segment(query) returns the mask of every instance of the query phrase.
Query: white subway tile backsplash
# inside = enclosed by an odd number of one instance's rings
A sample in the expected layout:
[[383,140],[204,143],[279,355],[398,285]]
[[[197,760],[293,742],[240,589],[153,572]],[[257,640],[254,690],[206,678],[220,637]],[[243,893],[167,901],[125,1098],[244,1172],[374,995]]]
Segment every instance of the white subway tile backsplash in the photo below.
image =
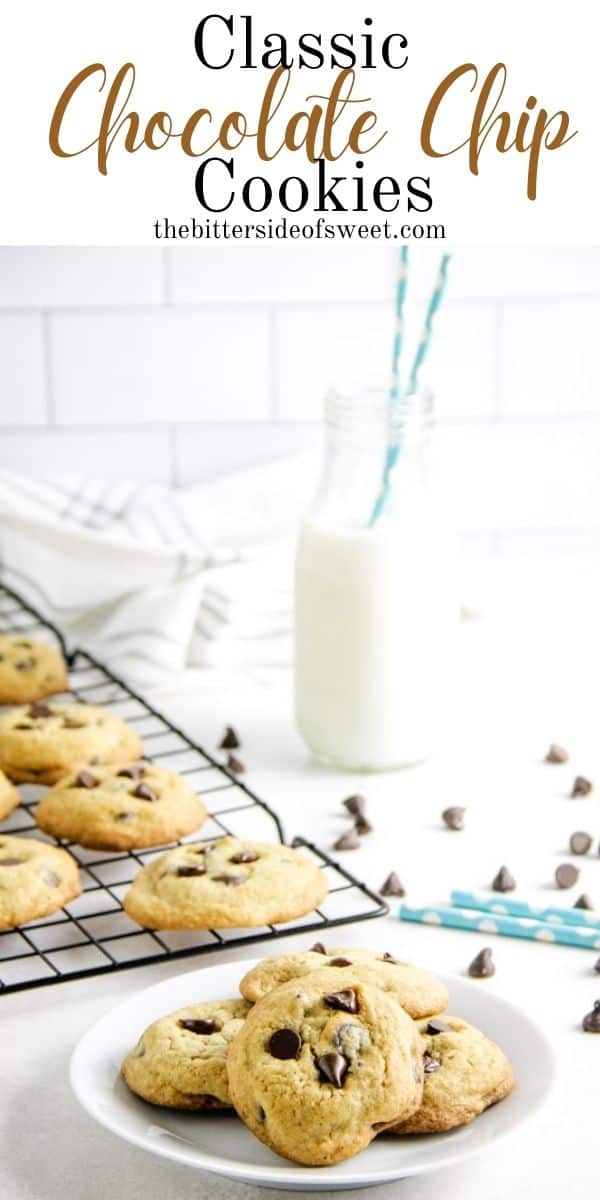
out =
[[[276,315],[276,371],[278,415],[285,420],[317,419],[321,415],[323,399],[330,386],[354,389],[363,385],[387,387],[389,381],[393,326],[390,306],[375,305],[350,308],[330,307],[322,311],[315,308],[286,308]],[[434,390],[440,417],[467,416],[485,417],[493,413],[495,401],[495,309],[493,304],[461,302],[449,305],[440,317],[430,356],[422,373],[422,381]],[[419,305],[408,322],[405,362],[411,363],[424,314],[423,306]]]
[[309,450],[319,444],[322,438],[321,424],[291,425],[271,425],[256,427],[233,427],[229,429],[215,430],[207,429],[178,431],[175,435],[175,481],[181,485],[187,485],[227,472]]
[[558,414],[573,415],[589,412],[600,413],[600,380],[598,346],[600,327],[600,298],[552,301],[518,302],[507,305],[503,316],[501,342],[501,411],[508,414]]
[[139,479],[143,481],[168,482],[170,478],[170,449],[167,437],[158,431],[122,429],[110,432],[101,430],[63,431],[50,429],[24,432],[3,429],[0,435],[0,469],[41,477],[55,475],[70,477],[93,476],[108,478]]
[[54,313],[49,320],[54,369],[55,412],[58,424],[160,423],[164,424],[261,420],[269,417],[268,320],[264,313],[239,311],[165,310],[160,312],[96,313]]
[[0,425],[42,425],[47,419],[47,385],[45,375],[42,323],[39,313],[0,313]]
[[160,249],[133,247],[4,247],[0,248],[0,307],[35,307],[113,305],[143,305],[161,303],[163,299],[163,266]]

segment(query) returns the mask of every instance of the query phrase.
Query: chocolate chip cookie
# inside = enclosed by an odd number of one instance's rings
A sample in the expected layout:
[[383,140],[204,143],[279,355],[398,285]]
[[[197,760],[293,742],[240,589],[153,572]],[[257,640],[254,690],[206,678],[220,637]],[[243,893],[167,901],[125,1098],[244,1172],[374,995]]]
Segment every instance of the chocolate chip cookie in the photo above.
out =
[[124,906],[129,915],[140,924],[148,928],[171,929],[254,927],[291,920],[313,910],[323,899],[328,889],[325,875],[313,862],[285,845],[243,841],[229,836],[216,841],[180,846],[155,859],[139,872],[124,900]]
[[0,821],[5,819],[19,803],[20,798],[17,790],[3,772],[0,770]]
[[202,802],[182,777],[173,772],[148,763],[137,763],[123,767],[86,767],[73,772],[46,793],[35,813],[37,824],[46,832],[56,837],[74,841],[86,847],[113,850],[126,850],[164,844],[178,839],[198,829],[206,817],[206,810]]
[[211,1110],[231,1107],[226,1064],[229,1045],[242,1026],[250,1006],[245,1000],[217,1000],[198,1003],[181,1009],[156,1021],[145,1030],[134,1049],[125,1059],[121,1068],[124,1079],[131,1091],[152,1104],[178,1109]]
[[[366,1147],[381,1129],[409,1117],[420,1105],[423,1086],[423,1048],[416,1025],[394,1001],[377,988],[356,980],[331,991],[310,975],[275,988],[254,1007],[230,1047],[227,1065],[231,1098],[238,1114],[261,1141],[284,1157],[306,1165],[324,1166],[345,1160]],[[326,973],[336,978],[333,968]]]
[[34,839],[4,835],[0,835],[0,929],[8,929],[51,914],[79,895],[81,891],[78,866],[74,859],[64,850]]
[[323,946],[322,951],[309,950],[303,953],[284,955],[264,960],[245,975],[240,984],[241,994],[252,1003],[257,1001],[284,982],[330,966],[339,971],[339,986],[343,988],[345,977],[354,972],[357,978],[381,988],[394,996],[411,1017],[418,1018],[441,1012],[448,1003],[447,989],[436,977],[410,964],[398,961],[389,953],[358,948],[334,948],[326,951]]
[[29,706],[12,709],[0,715],[0,766],[12,781],[54,784],[81,765],[124,764],[140,758],[142,750],[140,740],[124,721],[98,706],[75,703],[57,703],[37,702]]
[[490,1106],[506,1097],[514,1086],[514,1076],[509,1062],[499,1047],[478,1030],[460,1019],[443,1014],[440,1018],[417,1023],[424,1043],[424,1065],[425,1079],[422,1105],[411,1117],[401,1122],[391,1131],[398,1134],[443,1132],[470,1122]]
[[67,690],[68,686],[67,668],[61,653],[51,644],[34,641],[17,635],[0,634],[0,705],[21,704],[38,700]]

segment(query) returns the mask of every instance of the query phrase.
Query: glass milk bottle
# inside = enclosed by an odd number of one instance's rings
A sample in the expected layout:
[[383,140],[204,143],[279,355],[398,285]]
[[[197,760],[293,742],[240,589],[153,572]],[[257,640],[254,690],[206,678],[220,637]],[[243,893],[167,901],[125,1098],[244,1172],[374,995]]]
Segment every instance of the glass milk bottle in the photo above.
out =
[[[450,665],[449,656],[458,619],[451,536],[442,523],[429,471],[429,447],[432,428],[432,399],[429,393],[404,397],[398,415],[390,418],[387,394],[366,390],[354,395],[331,394],[326,401],[327,451],[318,493],[301,529],[296,558],[295,605],[295,696],[297,725],[310,750],[320,759],[345,769],[382,770],[415,763],[429,756],[437,741]],[[377,519],[373,517],[388,454],[395,458],[386,504]]]

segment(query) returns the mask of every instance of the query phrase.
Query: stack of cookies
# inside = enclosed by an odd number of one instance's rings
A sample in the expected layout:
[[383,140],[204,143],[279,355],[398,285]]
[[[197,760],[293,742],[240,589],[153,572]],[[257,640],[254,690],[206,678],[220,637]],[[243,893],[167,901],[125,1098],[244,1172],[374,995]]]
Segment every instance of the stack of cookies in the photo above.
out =
[[132,1092],[152,1104],[201,1112],[232,1108],[259,1140],[281,1156],[303,1165],[326,1166],[351,1158],[380,1134],[402,1135],[442,1132],[470,1122],[509,1093],[514,1081],[510,1063],[497,1045],[464,1020],[447,1014],[448,994],[443,983],[429,973],[373,949],[326,949],[320,943],[305,952],[268,959],[252,968],[240,982],[241,999],[200,1002],[153,1022],[121,1065],[123,1077]]
[[[98,706],[48,698],[68,691],[67,667],[58,651],[49,645],[4,635],[0,636],[0,705],[11,705],[0,714],[0,822],[20,803],[16,784],[37,784],[47,788],[34,813],[39,828],[53,838],[93,849],[120,852],[166,845],[198,831],[208,814],[203,802],[181,775],[142,760],[143,748],[138,735],[120,718]],[[288,847],[224,837],[215,841],[178,846],[153,860],[139,872],[123,904],[131,918],[145,927],[156,929],[180,929],[260,926],[291,920],[315,909],[327,893],[326,875],[312,862]],[[52,914],[81,893],[78,864],[66,850],[38,840],[0,834],[0,930]]]

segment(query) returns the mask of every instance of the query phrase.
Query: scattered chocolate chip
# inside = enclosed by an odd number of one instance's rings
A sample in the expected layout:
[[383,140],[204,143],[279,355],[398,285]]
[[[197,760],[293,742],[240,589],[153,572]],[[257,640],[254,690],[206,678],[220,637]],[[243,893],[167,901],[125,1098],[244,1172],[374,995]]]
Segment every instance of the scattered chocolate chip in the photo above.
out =
[[98,781],[93,774],[86,770],[81,770],[75,778],[74,786],[88,789],[92,789],[98,786]]
[[400,961],[393,956],[388,952],[384,952],[381,960],[387,962],[391,963],[396,964]]
[[227,726],[224,734],[218,748],[222,750],[233,750],[241,748],[241,742],[234,728],[230,726]]
[[324,955],[328,954],[325,947],[322,942],[317,942],[312,946],[310,947],[310,951]]
[[188,1019],[184,1018],[178,1020],[178,1025],[185,1030],[201,1035],[210,1035],[220,1030],[220,1025],[215,1021],[211,1019]]
[[336,1052],[331,1052],[319,1057],[316,1061],[316,1065],[322,1081],[330,1083],[337,1088],[342,1088],[344,1080],[348,1070],[348,1061],[344,1056]]
[[555,880],[559,889],[567,889],[573,886],[579,878],[580,871],[573,864],[565,863],[556,868],[555,875]]
[[356,1014],[359,1010],[358,998],[353,988],[347,988],[335,993],[326,994],[323,998],[324,1002],[327,1007],[352,1014]]
[[595,963],[593,968],[594,972],[600,974],[600,958],[598,958]]
[[582,893],[572,907],[579,909],[591,911],[594,911],[595,906],[588,894]]
[[587,854],[591,847],[593,840],[589,833],[581,831],[577,831],[571,835],[569,843],[570,851],[576,855],[582,855]]
[[344,967],[352,965],[351,961],[346,958],[342,957],[335,957],[329,960],[329,966],[340,967]]
[[357,794],[348,797],[342,802],[347,811],[354,817],[359,817],[364,816],[366,805],[366,800],[364,796]]
[[85,722],[68,717],[63,718],[63,728],[68,729],[79,729],[85,727]]
[[492,882],[492,889],[499,892],[507,892],[516,889],[516,882],[510,871],[506,866],[502,866]]
[[234,875],[234,874],[221,874],[212,876],[213,881],[217,882],[221,882],[226,885],[233,886],[238,886],[246,882],[246,876],[241,874]]
[[115,814],[115,820],[120,821],[127,821],[133,819],[134,813],[123,811]]
[[425,1033],[432,1036],[449,1031],[450,1026],[443,1021],[437,1018],[432,1018],[428,1022]]
[[600,999],[594,1003],[593,1010],[584,1017],[582,1024],[583,1029],[585,1032],[600,1033]]
[[35,727],[31,726],[33,725],[23,723],[19,723],[12,727],[16,730],[30,730]]
[[52,887],[58,886],[61,881],[60,877],[50,868],[45,868],[43,872],[43,882]]
[[586,796],[592,792],[593,788],[592,782],[585,777],[581,776],[577,776],[574,781],[571,793],[571,798]]
[[131,791],[130,795],[149,802],[153,802],[157,800],[157,796],[154,790],[145,782],[141,782]]
[[373,826],[364,815],[358,815],[355,821],[355,828],[359,836],[363,836],[373,831]]
[[0,860],[0,867],[6,867],[18,865],[24,861],[17,857],[8,857]]
[[302,1047],[302,1041],[300,1037],[293,1029],[283,1028],[274,1032],[271,1036],[268,1042],[268,1051],[274,1057],[280,1060],[285,1060],[298,1059],[300,1055]]
[[380,895],[384,896],[392,896],[403,897],[407,894],[396,872],[392,871],[385,880],[380,889]]
[[28,715],[34,718],[45,718],[53,715],[53,709],[48,705],[41,702],[38,702],[31,704],[28,710]]
[[489,948],[483,948],[475,957],[470,964],[468,970],[468,974],[473,978],[487,978],[495,975],[495,966],[492,957],[492,950]]
[[442,811],[442,819],[449,830],[459,831],[464,828],[464,816],[466,808],[458,806],[452,806]]
[[129,766],[122,769],[117,772],[118,777],[125,777],[134,780],[140,779],[145,774],[145,768],[140,764],[135,764],[130,766]]
[[441,1064],[426,1051],[423,1056],[423,1069],[425,1074],[433,1073],[439,1069]]
[[569,761],[569,754],[565,748],[558,744],[552,743],[549,747],[545,759],[546,763],[559,764],[563,764]]
[[30,670],[35,666],[35,659],[31,658],[30,659],[24,660],[19,661],[14,664],[16,670],[22,672]]
[[352,850],[359,848],[360,843],[359,839],[354,829],[351,829],[341,836],[334,842],[333,849],[341,851]]
[[176,873],[178,877],[184,877],[182,878],[191,877],[204,876],[206,873],[206,868],[201,866],[185,865],[178,868]]
[[228,754],[227,761],[227,766],[230,771],[235,774],[243,774],[246,769],[245,764],[238,758],[232,754]]
[[228,859],[231,863],[238,864],[257,862],[260,856],[252,851],[242,851]]

